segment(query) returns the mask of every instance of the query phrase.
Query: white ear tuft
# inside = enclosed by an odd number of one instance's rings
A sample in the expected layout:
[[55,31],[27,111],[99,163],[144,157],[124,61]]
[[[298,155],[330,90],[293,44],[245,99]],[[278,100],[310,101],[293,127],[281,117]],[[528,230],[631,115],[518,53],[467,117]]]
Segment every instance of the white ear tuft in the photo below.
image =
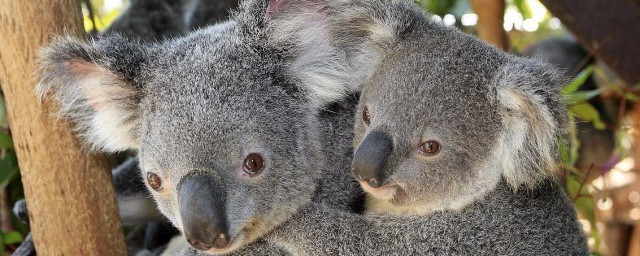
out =
[[564,81],[551,67],[539,64],[529,60],[515,58],[513,62],[506,64],[495,79],[497,87],[497,100],[502,107],[501,112],[504,130],[498,142],[499,153],[497,155],[500,159],[503,175],[510,185],[516,189],[522,185],[530,187],[535,186],[540,180],[556,176],[558,155],[558,145],[563,142],[568,122],[568,115],[565,109],[565,105],[560,94],[560,89]]
[[305,0],[301,1],[283,0],[275,0],[270,2],[266,19],[268,40],[270,45],[281,50],[289,59],[288,73],[298,79],[303,90],[307,92],[309,99],[319,107],[341,98],[350,90],[350,75],[344,53],[333,45],[333,37],[332,28],[325,1],[319,1]]
[[112,63],[105,63],[106,56],[102,55],[95,45],[89,45],[69,38],[58,40],[51,46],[42,50],[40,62],[41,79],[36,89],[41,98],[50,95],[58,103],[60,116],[67,117],[74,123],[77,134],[85,139],[93,148],[108,151],[120,151],[128,149],[134,149],[138,147],[139,110],[138,105],[139,90],[130,84],[123,75],[111,68]]

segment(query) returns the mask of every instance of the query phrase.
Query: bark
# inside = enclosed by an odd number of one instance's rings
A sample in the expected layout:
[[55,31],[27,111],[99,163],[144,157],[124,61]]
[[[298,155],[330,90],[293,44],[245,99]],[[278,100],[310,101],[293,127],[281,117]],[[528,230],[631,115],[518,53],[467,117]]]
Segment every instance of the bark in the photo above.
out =
[[605,63],[608,67],[630,85],[640,84],[640,73],[637,69],[640,65],[640,43],[640,25],[640,8],[640,0],[618,0],[596,1],[570,0],[540,0],[554,16],[556,16],[578,41],[601,61]]
[[0,0],[0,79],[7,106],[9,122],[22,174],[22,180],[27,201],[33,240],[39,255],[125,255],[126,251],[113,188],[110,169],[103,156],[92,155],[82,150],[82,146],[72,134],[68,123],[55,117],[55,108],[48,103],[41,103],[34,93],[36,82],[35,66],[37,49],[51,40],[54,35],[64,33],[75,36],[84,37],[79,0],[32,0],[26,1]]
[[504,0],[471,0],[472,7],[478,16],[478,21],[477,28],[479,37],[483,40],[505,51],[510,51],[510,46],[509,41],[503,27],[504,19],[505,4]]
[[629,243],[629,247],[628,254],[626,255],[633,256],[640,256],[640,221],[636,221],[634,227],[633,232],[630,238]]

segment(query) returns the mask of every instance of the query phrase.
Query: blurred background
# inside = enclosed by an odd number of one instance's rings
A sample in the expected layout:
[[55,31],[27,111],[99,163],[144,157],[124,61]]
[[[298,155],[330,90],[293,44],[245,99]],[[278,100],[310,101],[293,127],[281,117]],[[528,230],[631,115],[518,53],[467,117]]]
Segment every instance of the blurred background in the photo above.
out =
[[[636,150],[636,142],[640,140],[640,132],[637,128],[640,123],[640,32],[640,2],[629,0],[598,1],[594,0],[415,0],[419,5],[432,14],[432,19],[474,35],[506,51],[551,62],[566,72],[569,81],[563,92],[570,105],[568,114],[576,121],[570,132],[570,143],[558,149],[562,156],[562,163],[558,164],[566,190],[577,209],[594,255],[640,255],[640,172],[635,163],[640,163],[640,152]],[[0,255],[11,255],[30,231],[11,212],[14,203],[24,197],[20,177],[20,173],[7,121],[4,100],[0,96]],[[129,0],[82,0],[85,29],[91,35],[95,35],[109,26],[131,4]],[[186,1],[187,8],[192,8],[195,1]]]

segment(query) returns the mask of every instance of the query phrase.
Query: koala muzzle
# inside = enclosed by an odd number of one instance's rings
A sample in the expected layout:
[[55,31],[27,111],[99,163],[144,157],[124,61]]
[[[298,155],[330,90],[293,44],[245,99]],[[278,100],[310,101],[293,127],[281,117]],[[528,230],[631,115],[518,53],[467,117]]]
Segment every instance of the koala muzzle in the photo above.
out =
[[355,152],[352,164],[352,172],[356,179],[363,182],[367,182],[368,185],[374,188],[378,188],[382,186],[386,178],[384,168],[388,158],[391,154],[393,149],[393,142],[391,137],[387,133],[380,131],[371,131],[366,137]]
[[224,186],[220,180],[212,175],[204,174],[200,174],[185,177],[178,186],[178,200],[184,235],[191,246],[199,250],[205,251],[212,248],[219,249],[225,248],[229,243],[231,239],[229,235],[228,223],[226,215]]

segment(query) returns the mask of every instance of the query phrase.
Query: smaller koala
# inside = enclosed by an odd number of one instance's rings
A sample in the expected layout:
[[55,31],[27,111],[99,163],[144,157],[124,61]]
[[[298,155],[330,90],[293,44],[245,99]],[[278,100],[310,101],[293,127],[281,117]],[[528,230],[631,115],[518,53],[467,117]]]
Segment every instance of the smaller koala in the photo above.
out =
[[278,243],[297,255],[588,255],[589,251],[572,203],[555,180],[556,174],[557,148],[564,140],[568,117],[560,91],[565,81],[554,67],[532,60],[509,55],[453,28],[432,21],[414,3],[399,1],[336,1],[330,10],[333,19],[334,45],[341,47],[351,59],[352,75],[364,79],[355,127],[352,173],[367,193],[366,214],[362,215],[327,208],[321,205],[305,208],[269,235],[268,240]]

